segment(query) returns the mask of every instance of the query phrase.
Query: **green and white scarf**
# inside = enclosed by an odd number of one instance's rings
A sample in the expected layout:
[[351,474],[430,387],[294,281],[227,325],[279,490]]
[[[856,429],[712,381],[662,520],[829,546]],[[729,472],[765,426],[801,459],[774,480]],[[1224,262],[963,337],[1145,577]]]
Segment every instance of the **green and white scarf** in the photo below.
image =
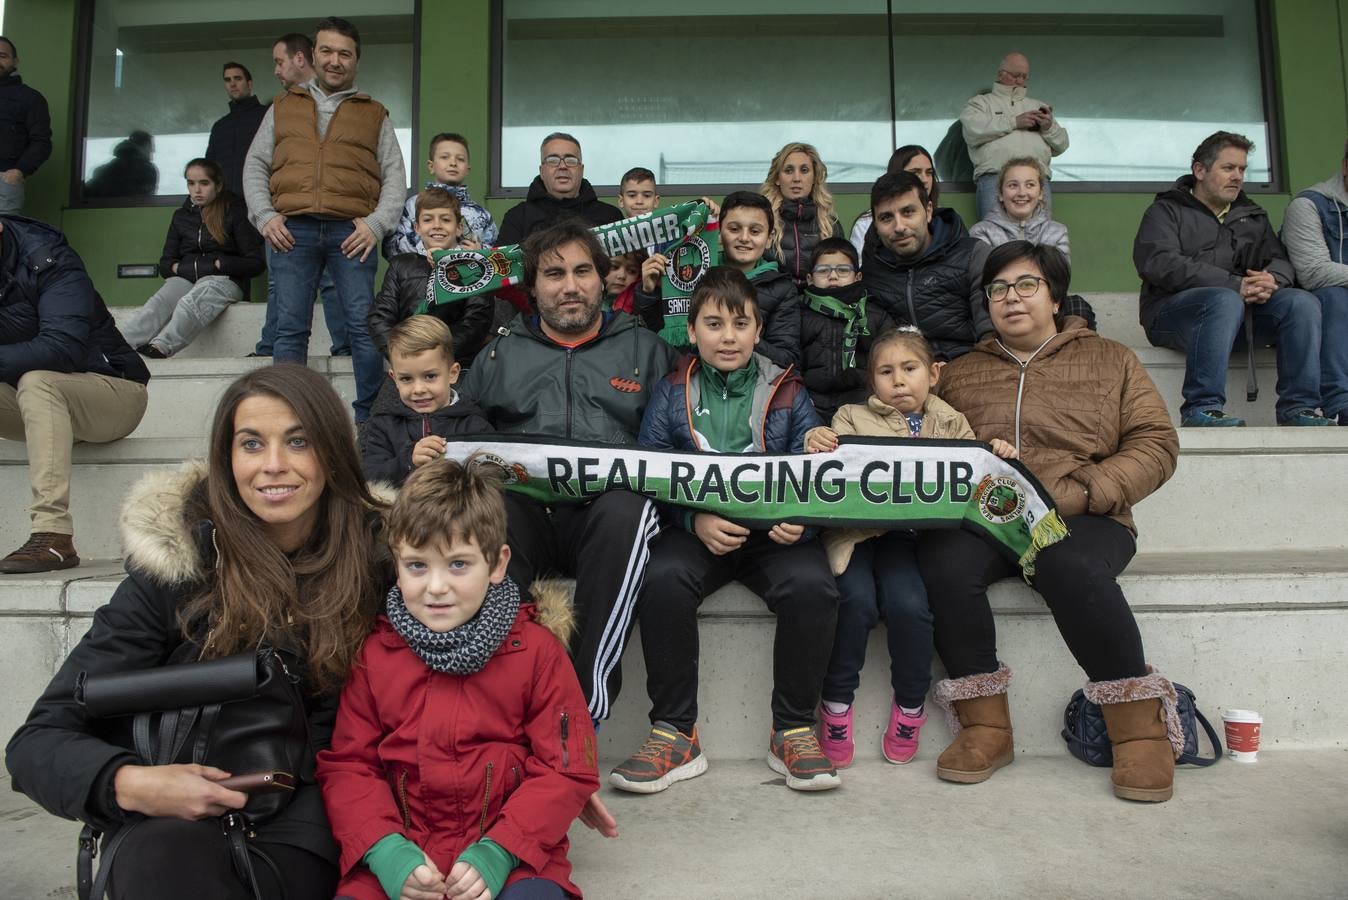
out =
[[867,297],[863,284],[859,282],[833,289],[813,287],[806,289],[803,297],[805,305],[811,310],[826,317],[843,320],[844,324],[842,351],[842,366],[844,370],[857,368],[857,346],[861,336],[871,336],[867,319]]

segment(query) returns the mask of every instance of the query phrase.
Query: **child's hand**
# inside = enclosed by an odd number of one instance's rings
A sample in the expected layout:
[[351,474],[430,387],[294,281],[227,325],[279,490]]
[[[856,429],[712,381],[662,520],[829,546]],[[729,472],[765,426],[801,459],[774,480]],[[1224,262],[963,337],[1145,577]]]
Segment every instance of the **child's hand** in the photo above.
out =
[[[446,881],[445,895],[452,900],[490,900],[491,895],[481,874],[472,866],[465,862],[457,862],[452,868]],[[441,900],[438,896],[431,900]]]
[[460,247],[464,249],[476,251],[482,250],[482,245],[480,240],[474,234],[466,234],[460,241]]
[[607,809],[598,792],[592,794],[579,816],[581,822],[587,827],[598,832],[603,836],[609,838],[615,838],[619,836],[616,820]]
[[405,881],[399,896],[399,900],[440,900],[446,894],[447,886],[444,878],[429,856],[425,856],[425,863],[415,868]]
[[665,254],[655,253],[649,256],[642,266],[641,273],[642,288],[645,293],[649,294],[655,291],[665,271],[669,261]]
[[835,431],[827,426],[818,426],[807,432],[804,444],[805,451],[809,453],[824,452],[830,452],[838,448],[838,437]]
[[710,208],[711,216],[715,218],[719,218],[720,210],[720,206],[712,198],[705,196],[698,198]]
[[419,467],[443,456],[447,445],[447,439],[437,435],[430,435],[417,442],[412,451],[411,462],[413,467]]
[[769,538],[780,545],[790,545],[799,541],[805,530],[805,526],[797,524],[785,523],[778,523],[769,532]]
[[694,532],[712,554],[718,556],[732,552],[744,544],[750,532],[748,528],[734,523],[711,513],[697,513],[694,519]]
[[1019,454],[1015,447],[1005,440],[994,438],[989,442],[993,453],[997,456],[1003,459],[1019,459]]

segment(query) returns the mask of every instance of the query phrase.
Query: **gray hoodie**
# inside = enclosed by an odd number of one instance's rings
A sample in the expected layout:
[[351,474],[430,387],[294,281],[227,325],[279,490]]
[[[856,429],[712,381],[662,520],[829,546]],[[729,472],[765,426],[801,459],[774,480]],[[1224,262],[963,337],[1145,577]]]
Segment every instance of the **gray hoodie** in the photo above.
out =
[[[1334,262],[1331,256],[1318,210],[1310,199],[1299,196],[1291,201],[1286,211],[1281,236],[1295,270],[1298,284],[1309,291],[1327,287],[1348,287],[1348,264]],[[1345,189],[1343,176],[1338,174],[1308,189],[1330,198],[1338,204],[1341,234],[1348,223],[1348,193]],[[1339,259],[1345,258],[1340,252]]]
[[1036,244],[1043,244],[1055,247],[1071,262],[1067,227],[1051,219],[1050,214],[1041,203],[1026,221],[1020,223],[1011,218],[1000,204],[992,208],[982,220],[970,228],[969,235],[995,248],[1013,240],[1026,240]]

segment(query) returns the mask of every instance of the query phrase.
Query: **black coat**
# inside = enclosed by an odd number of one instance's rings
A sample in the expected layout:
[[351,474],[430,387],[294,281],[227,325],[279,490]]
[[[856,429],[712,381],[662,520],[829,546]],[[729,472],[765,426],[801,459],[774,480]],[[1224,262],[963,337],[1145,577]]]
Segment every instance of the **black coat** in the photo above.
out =
[[16,167],[27,177],[31,175],[50,157],[52,149],[52,133],[48,104],[41,93],[22,83],[22,77],[16,73],[0,79],[0,173]]
[[931,226],[931,240],[925,252],[915,261],[900,261],[892,251],[881,243],[874,227],[867,232],[863,252],[863,271],[868,293],[899,324],[915,324],[927,338],[939,358],[947,360],[960,356],[993,331],[984,301],[981,284],[982,266],[991,250],[989,246],[969,236],[958,216],[949,208],[936,208]]
[[229,101],[229,112],[213,124],[210,131],[205,157],[219,164],[224,171],[226,189],[239,196],[243,196],[242,176],[245,158],[268,107],[260,102],[256,96],[250,96]]
[[497,239],[497,246],[519,243],[532,234],[564,219],[577,217],[591,227],[611,223],[624,218],[623,213],[616,207],[599,200],[593,188],[587,180],[582,180],[578,195],[573,198],[557,199],[548,194],[541,178],[536,176],[529,188],[526,200],[508,210],[502,220]]
[[799,309],[800,297],[794,281],[785,273],[779,270],[769,270],[760,273],[750,280],[756,292],[759,313],[764,322],[761,339],[755,350],[785,369],[800,362],[801,339]]
[[[371,306],[368,318],[369,336],[381,354],[387,355],[388,335],[395,325],[413,315],[418,305],[426,298],[427,284],[431,274],[431,263],[423,254],[409,253],[394,256],[388,263],[383,283]],[[480,295],[432,307],[430,313],[445,322],[451,329],[455,359],[464,367],[468,367],[487,339],[494,310],[494,298],[490,295]]]
[[[808,198],[798,201],[782,198],[779,216],[780,241],[781,251],[780,258],[773,253],[768,257],[777,259],[781,268],[798,286],[806,283],[810,257],[821,238],[817,207],[813,200]],[[836,216],[829,216],[832,227],[830,237],[848,238]]]
[[124,341],[102,299],[95,290],[79,256],[71,248],[62,233],[48,225],[20,216],[0,216],[4,231],[0,236],[0,380],[13,386],[27,371],[46,370],[68,373],[96,373],[146,384],[151,376],[141,357]]
[[[247,291],[249,279],[262,273],[266,267],[262,238],[248,220],[246,204],[238,196],[229,195],[224,197],[227,204],[224,223],[226,239],[223,244],[216,241],[202,219],[200,210],[188,199],[173,213],[159,264],[160,275],[165,278],[176,275],[194,283],[201,278],[210,275],[224,275],[231,278]],[[176,273],[171,269],[176,262],[178,269]]]
[[412,471],[411,456],[416,444],[424,437],[435,435],[449,439],[459,435],[490,434],[493,429],[476,404],[461,394],[455,403],[433,413],[422,414],[400,403],[396,411],[373,415],[365,424],[361,443],[362,465],[368,481],[384,481],[400,487]]
[[866,317],[869,334],[858,336],[855,367],[844,369],[842,356],[845,321],[811,310],[802,299],[800,310],[801,364],[799,371],[821,418],[827,423],[841,406],[850,403],[864,403],[870,392],[868,365],[870,346],[874,338],[896,325],[880,305],[868,300]]

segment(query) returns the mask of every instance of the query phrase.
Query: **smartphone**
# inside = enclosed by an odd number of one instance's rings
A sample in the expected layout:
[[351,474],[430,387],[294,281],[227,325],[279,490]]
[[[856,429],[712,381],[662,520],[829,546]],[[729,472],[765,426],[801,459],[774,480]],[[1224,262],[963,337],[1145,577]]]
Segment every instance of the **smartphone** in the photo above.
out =
[[250,794],[257,793],[276,793],[294,790],[295,784],[294,778],[291,774],[283,772],[261,772],[234,776],[216,783],[225,788]]

